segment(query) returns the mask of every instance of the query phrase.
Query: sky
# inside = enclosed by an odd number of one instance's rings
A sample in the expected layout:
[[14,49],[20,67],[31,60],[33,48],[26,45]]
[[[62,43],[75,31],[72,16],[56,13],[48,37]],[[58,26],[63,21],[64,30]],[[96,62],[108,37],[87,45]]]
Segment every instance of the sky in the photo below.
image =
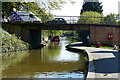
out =
[[[58,10],[52,11],[50,12],[53,13],[55,15],[70,16],[79,16],[80,14],[80,10],[82,9],[83,1],[85,0],[72,0],[76,2],[74,5],[70,3],[63,5],[64,7],[63,6],[62,10]],[[102,2],[103,8],[103,13],[105,16],[111,13],[119,14],[117,13],[119,12],[120,14],[120,9],[118,11],[118,2],[120,2],[120,0],[99,0],[99,2]],[[40,1],[38,0],[25,0],[28,1]],[[46,2],[49,0],[43,0],[42,1]],[[89,1],[94,1],[92,0],[86,0]],[[120,4],[119,3],[119,8],[120,8]],[[10,1],[14,1],[16,0],[12,0]],[[8,0],[3,0],[6,1]]]
[[[79,16],[80,14],[80,10],[82,9],[83,1],[84,0],[73,0],[76,2],[73,6],[71,3],[69,3],[63,6],[65,7],[61,9],[63,10],[59,10],[53,11],[51,12],[55,15],[59,15],[70,16]],[[107,14],[113,13],[118,14],[118,3],[120,0],[99,0],[99,2],[102,2],[103,8],[103,14],[105,15],[109,15]]]

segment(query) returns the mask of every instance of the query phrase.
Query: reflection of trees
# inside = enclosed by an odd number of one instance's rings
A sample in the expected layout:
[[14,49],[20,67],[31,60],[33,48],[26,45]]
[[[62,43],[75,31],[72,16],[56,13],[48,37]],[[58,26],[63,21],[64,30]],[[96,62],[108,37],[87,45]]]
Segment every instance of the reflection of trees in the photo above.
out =
[[51,50],[60,48],[59,43],[60,42],[51,42],[48,47],[48,49],[50,49]]
[[59,56],[61,48],[60,44],[58,43],[60,42],[51,42],[49,45],[49,46],[42,50],[40,50],[44,52],[40,54],[43,54],[45,56],[43,56],[45,60],[48,59],[48,61],[51,60],[53,61],[57,56]]
[[[14,78],[17,76],[12,76],[17,74],[18,76],[16,77],[21,77],[32,78],[36,75],[38,74],[42,74],[42,72],[72,72],[73,70],[77,70],[84,71],[84,68],[83,55],[81,55],[81,52],[79,58],[81,60],[71,61],[58,61],[54,59],[58,58],[61,52],[61,47],[62,49],[65,45],[67,43],[63,41],[62,44],[62,45],[58,43],[50,43],[49,46],[47,46],[43,48],[40,50],[31,50],[29,54],[29,57],[27,57],[21,60],[21,63],[18,63],[13,66],[9,67],[3,72],[3,76],[6,76],[6,78],[14,77]],[[63,54],[67,54],[65,53],[67,52],[63,53]],[[65,56],[68,57],[68,56],[69,55]]]
[[85,60],[86,59],[84,59],[86,54],[82,52],[77,53],[80,55],[80,59],[79,57],[80,61],[81,65],[80,63],[80,69],[84,71],[86,71],[87,67]]
[[[8,67],[20,62],[21,61],[30,54],[29,53],[28,51],[22,51],[20,52],[11,52],[5,53],[4,52],[5,56],[2,57],[2,68],[3,70]],[[6,55],[6,54],[7,54],[8,55]]]

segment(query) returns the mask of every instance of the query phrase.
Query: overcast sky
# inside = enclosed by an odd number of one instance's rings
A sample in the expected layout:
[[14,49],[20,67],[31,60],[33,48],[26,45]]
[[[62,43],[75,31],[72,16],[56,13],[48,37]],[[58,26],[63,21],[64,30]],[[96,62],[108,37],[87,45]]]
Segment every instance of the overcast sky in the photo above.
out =
[[[82,7],[83,3],[83,0],[74,0],[76,3],[73,5],[69,3],[63,6],[65,7],[61,9],[63,10],[52,11],[52,13],[56,15],[60,15],[73,16],[79,16],[80,15],[80,11]],[[100,0],[98,1],[102,2],[104,12],[103,10],[103,14],[106,15],[112,13],[118,14],[118,3],[120,0]]]

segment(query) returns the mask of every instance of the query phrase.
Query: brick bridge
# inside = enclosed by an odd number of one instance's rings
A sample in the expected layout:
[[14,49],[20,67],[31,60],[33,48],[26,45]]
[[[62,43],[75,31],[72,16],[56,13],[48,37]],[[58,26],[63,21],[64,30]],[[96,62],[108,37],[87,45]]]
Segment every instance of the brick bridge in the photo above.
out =
[[[85,35],[82,37],[85,38],[84,40],[83,38],[83,43],[86,38],[87,39],[88,34],[90,36],[89,43],[90,44],[97,44],[97,43],[99,40],[102,44],[107,45],[119,45],[120,47],[120,25],[108,25],[92,24],[53,24],[37,23],[33,23],[17,22],[10,22],[6,23],[2,23],[2,28],[11,33],[15,33],[17,35],[22,37],[20,38],[27,42],[29,42],[32,46],[33,47],[39,46],[39,45],[41,41],[41,30],[78,30],[83,32],[81,34]],[[112,39],[111,37],[112,35]]]

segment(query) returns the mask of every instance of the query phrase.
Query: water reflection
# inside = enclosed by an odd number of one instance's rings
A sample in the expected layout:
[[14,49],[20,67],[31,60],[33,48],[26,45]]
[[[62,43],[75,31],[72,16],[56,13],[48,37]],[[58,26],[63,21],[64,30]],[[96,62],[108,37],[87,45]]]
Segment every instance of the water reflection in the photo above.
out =
[[[83,60],[84,55],[80,53],[76,53],[65,50],[65,45],[69,43],[70,43],[70,41],[63,38],[63,40],[59,42],[61,43],[56,42],[54,43],[50,43],[49,46],[47,46],[44,48],[40,50],[33,50],[29,51],[29,55],[25,57],[20,61],[14,64],[11,64],[11,66],[6,68],[7,69],[3,70],[3,78],[71,78],[84,78],[84,74],[83,72],[85,69],[84,58]],[[6,61],[7,59],[7,58],[3,60]]]
[[35,75],[35,77],[40,78],[83,78],[85,76],[80,74],[84,74],[82,72],[80,73],[74,73],[64,72],[60,73],[56,72],[51,72],[47,73],[49,72],[43,72],[45,73],[40,73],[37,75]]
[[2,55],[2,70],[6,69],[6,68],[18,63],[19,62],[20,62],[26,57],[30,54],[27,54],[30,52],[27,51],[23,51],[19,52],[11,52],[5,53],[1,53]]

